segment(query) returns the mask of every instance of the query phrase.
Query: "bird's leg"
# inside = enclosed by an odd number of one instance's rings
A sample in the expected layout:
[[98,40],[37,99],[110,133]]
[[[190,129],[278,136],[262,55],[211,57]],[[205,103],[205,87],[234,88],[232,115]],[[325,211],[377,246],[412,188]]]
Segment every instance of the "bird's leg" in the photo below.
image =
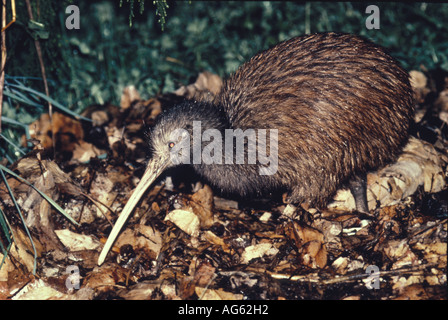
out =
[[367,175],[364,173],[351,179],[349,183],[349,188],[355,200],[356,209],[358,212],[365,213],[369,213],[367,199]]

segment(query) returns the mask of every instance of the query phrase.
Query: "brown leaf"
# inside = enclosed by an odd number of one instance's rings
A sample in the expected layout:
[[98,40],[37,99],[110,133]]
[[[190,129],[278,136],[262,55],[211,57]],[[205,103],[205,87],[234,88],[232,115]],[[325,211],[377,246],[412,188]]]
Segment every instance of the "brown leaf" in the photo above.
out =
[[187,86],[183,86],[176,90],[175,94],[182,96],[184,96],[188,99],[192,99],[206,101],[211,101],[215,95],[217,95],[221,89],[223,85],[222,79],[218,76],[206,71],[199,74],[197,79],[195,83]]
[[215,272],[216,268],[211,265],[208,261],[204,260],[201,261],[193,260],[190,265],[190,269],[189,274],[193,276],[184,277],[180,282],[180,295],[182,299],[186,299],[192,296],[195,292],[196,286],[205,287],[209,285],[213,280],[216,276]]
[[[131,109],[127,117],[129,119],[136,119],[140,120],[139,124],[139,128],[142,126],[141,119],[153,120],[160,114],[162,110],[161,106],[162,106],[160,101],[154,98],[146,100],[135,100],[132,104],[130,109]],[[129,129],[127,126],[127,132]]]
[[418,284],[409,285],[405,287],[403,287],[400,291],[400,295],[396,298],[394,299],[399,300],[428,300],[429,298],[426,292],[425,286],[422,286],[424,285],[418,283]]
[[295,241],[297,247],[302,257],[304,264],[310,267],[315,268],[322,268],[326,266],[327,260],[327,252],[324,241],[324,237],[322,233],[317,230],[307,226],[302,226],[294,220],[293,222],[289,223],[286,229],[286,235],[290,238]]
[[107,290],[106,286],[113,286],[119,282],[125,282],[128,272],[129,271],[119,266],[110,266],[106,264],[97,268],[93,271],[88,274],[83,283],[83,287],[95,289],[99,291],[103,289]]
[[216,268],[211,265],[208,261],[201,261],[198,268],[195,270],[194,277],[194,281],[196,285],[196,286],[200,286],[204,287],[209,285],[216,275],[215,273],[216,269]]
[[[15,235],[15,240],[14,244],[11,248],[9,254],[13,256],[16,261],[25,266],[27,270],[31,273],[33,270],[34,262],[33,249],[30,240],[25,232],[21,229],[17,227],[12,227],[13,234]],[[43,248],[40,242],[37,238],[32,236],[33,242],[37,252],[37,257],[40,257],[42,252]]]
[[427,86],[428,81],[426,76],[421,72],[419,71],[413,70],[409,72],[410,76],[410,82],[414,91],[414,94],[416,99],[418,103],[420,103],[424,102],[425,98],[431,91]]
[[48,114],[42,114],[40,118],[29,125],[29,129],[31,137],[39,140],[41,144],[45,149],[49,149],[53,147],[53,143],[52,140],[54,136],[56,140],[55,143],[58,152],[72,152],[75,148],[77,143],[83,139],[84,135],[82,127],[79,121],[56,111],[53,115],[53,122],[51,126],[50,118]]
[[72,157],[70,161],[72,163],[84,163],[88,162],[92,158],[94,158],[106,152],[97,148],[92,144],[84,141],[80,141],[74,148]]
[[246,264],[247,264],[253,259],[259,258],[265,255],[274,255],[278,253],[278,249],[274,247],[272,243],[268,242],[264,242],[266,243],[260,243],[246,247],[243,252],[241,256],[241,263]]
[[241,300],[245,297],[241,294],[236,294],[222,290],[223,289],[207,289],[200,287],[196,287],[195,290],[197,296],[202,300]]
[[[435,102],[435,107],[443,112],[448,112],[448,89],[445,89],[439,93],[439,96]],[[446,122],[448,122],[446,119],[442,119]]]
[[115,246],[120,247],[126,244],[131,245],[135,251],[140,250],[145,251],[148,256],[152,259],[156,259],[159,254],[162,247],[162,236],[160,232],[152,227],[151,226],[141,225],[138,224],[133,226],[132,228],[128,228],[121,233],[116,242]]
[[[378,200],[382,207],[395,205],[401,200],[415,193],[419,186],[423,185],[425,192],[435,193],[444,189],[446,185],[446,179],[441,164],[439,152],[431,145],[419,139],[411,137],[397,161],[376,172],[368,173],[367,178],[368,189],[367,194],[368,205],[371,210],[376,207]],[[334,199],[335,201],[328,206],[349,210],[353,210],[355,207],[354,199],[351,193],[347,190],[339,190]]]
[[[42,192],[56,202],[62,192],[77,197],[84,191],[64,172],[59,167],[54,161],[43,160],[41,161],[33,157],[27,157],[18,161],[11,169],[19,172],[20,176],[24,178]],[[27,224],[38,236],[40,241],[44,247],[45,251],[64,248],[55,234],[52,219],[52,214],[53,207],[34,189],[24,183],[10,183],[16,196],[22,203],[21,207],[27,214]],[[9,195],[3,193],[4,189],[0,188],[0,197],[4,199],[6,203],[11,202]],[[12,182],[17,179],[12,177],[7,180]]]
[[129,108],[133,102],[137,100],[141,100],[139,93],[135,87],[136,86],[131,85],[124,88],[121,98],[120,106],[123,110]]
[[213,225],[214,221],[213,210],[213,204],[214,198],[212,189],[208,185],[204,185],[204,186],[191,196],[191,200],[190,204],[192,208],[194,213],[199,217],[201,228],[208,228]]
[[221,238],[216,235],[212,232],[208,230],[201,234],[202,238],[208,242],[214,245],[217,245],[221,247],[223,251],[229,253],[230,251],[230,246]]
[[166,215],[165,221],[171,221],[184,232],[191,236],[195,236],[199,235],[200,224],[198,216],[192,212],[188,210],[175,209]]
[[73,232],[67,229],[60,230],[55,230],[56,234],[60,240],[69,251],[95,250],[99,249],[101,246],[100,242],[93,237],[89,235],[85,235]]
[[418,258],[411,249],[408,244],[408,239],[402,240],[391,240],[386,243],[382,246],[382,250],[387,256],[391,261],[395,261],[391,268],[393,270],[418,264]]

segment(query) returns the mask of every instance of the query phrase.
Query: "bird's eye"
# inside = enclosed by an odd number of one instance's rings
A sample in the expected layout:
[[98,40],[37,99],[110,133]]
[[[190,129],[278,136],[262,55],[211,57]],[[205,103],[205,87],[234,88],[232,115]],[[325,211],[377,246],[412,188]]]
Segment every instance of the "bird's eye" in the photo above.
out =
[[170,149],[174,147],[175,145],[175,143],[171,141],[171,142],[168,143],[168,146]]

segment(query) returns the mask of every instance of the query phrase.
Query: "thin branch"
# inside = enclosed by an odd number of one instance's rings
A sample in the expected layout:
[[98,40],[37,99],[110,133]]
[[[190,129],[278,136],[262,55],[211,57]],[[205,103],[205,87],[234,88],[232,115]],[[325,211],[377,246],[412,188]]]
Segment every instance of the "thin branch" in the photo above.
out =
[[4,68],[5,66],[7,53],[6,50],[6,32],[4,26],[5,28],[6,22],[6,0],[2,0],[2,21],[1,42],[1,56],[0,89],[0,134],[1,132],[1,117],[2,113],[3,95],[4,84],[5,74]]
[[[48,85],[46,76],[46,72],[44,63],[43,59],[41,46],[39,40],[36,38],[34,41],[39,61],[41,70],[41,72],[44,84],[45,94],[49,97],[50,97]],[[53,159],[55,156],[55,136],[53,130],[53,119],[52,115],[53,115],[52,105],[50,101],[48,101],[49,112],[50,122],[52,132],[53,154]],[[30,20],[34,20],[33,15],[32,8],[29,0],[26,0],[26,4]]]

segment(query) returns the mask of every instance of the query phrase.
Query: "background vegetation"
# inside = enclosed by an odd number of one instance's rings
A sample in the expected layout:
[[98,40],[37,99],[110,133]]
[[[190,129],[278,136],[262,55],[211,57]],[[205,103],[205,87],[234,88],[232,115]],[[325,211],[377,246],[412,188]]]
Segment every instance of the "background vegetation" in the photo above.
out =
[[[203,70],[214,72],[224,77],[257,52],[289,38],[311,32],[332,31],[350,32],[363,35],[390,49],[391,53],[401,61],[407,70],[425,68],[429,70],[437,68],[448,69],[448,4],[428,3],[378,3],[381,13],[381,30],[367,30],[365,24],[367,3],[333,2],[318,3],[238,1],[188,1],[168,2],[169,7],[166,11],[166,24],[160,25],[161,7],[148,0],[144,4],[142,14],[139,0],[134,2],[132,27],[130,23],[131,2],[118,0],[102,1],[32,1],[35,19],[44,25],[44,29],[37,32],[30,28],[24,1],[17,1],[17,22],[6,31],[8,56],[6,67],[6,84],[17,83],[44,93],[39,63],[34,45],[34,37],[38,37],[42,45],[51,98],[79,113],[89,105],[110,102],[118,105],[123,87],[134,84],[144,98],[175,90],[179,85],[189,83]],[[47,110],[45,101],[28,92],[26,96],[33,104],[25,104],[11,97],[5,97],[3,105],[3,116],[27,125]],[[79,30],[69,30],[65,28],[66,8],[70,3],[80,7],[81,25]],[[3,123],[3,135],[19,144],[23,130],[20,126]],[[8,156],[10,161],[21,155],[2,139],[0,147],[0,157]]]

